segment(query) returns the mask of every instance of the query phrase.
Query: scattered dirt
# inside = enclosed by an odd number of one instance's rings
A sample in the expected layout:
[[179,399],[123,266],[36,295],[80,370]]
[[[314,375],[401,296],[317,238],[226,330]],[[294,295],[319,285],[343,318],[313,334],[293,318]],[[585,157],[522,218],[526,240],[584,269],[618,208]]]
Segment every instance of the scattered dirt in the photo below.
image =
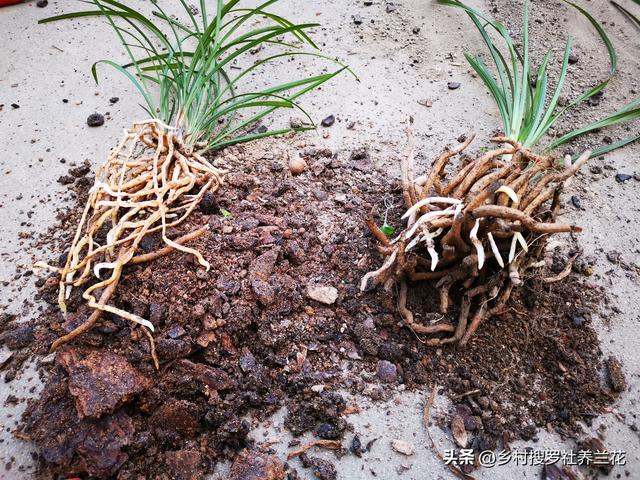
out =
[[[373,211],[377,219],[389,205],[389,223],[399,225],[401,192],[360,153],[341,162],[323,150],[301,146],[289,155],[301,155],[310,168],[292,179],[285,161],[265,159],[269,141],[258,147],[237,147],[224,153],[232,172],[217,197],[207,199],[188,224],[168,234],[173,238],[208,223],[211,232],[192,243],[212,265],[207,272],[187,255],[175,252],[151,263],[127,267],[113,301],[116,305],[149,319],[157,327],[154,336],[161,369],[154,370],[148,339],[139,328],[117,317],[104,317],[95,328],[63,348],[53,361],[47,355],[51,342],[80,324],[90,315],[77,290],[68,303],[70,312],[65,319],[57,310],[57,279],[38,280],[40,299],[50,304],[34,322],[25,325],[6,318],[0,339],[16,351],[13,358],[37,356],[46,386],[39,399],[30,402],[18,435],[34,442],[41,449],[41,476],[90,474],[102,478],[164,478],[200,478],[222,458],[236,458],[232,472],[256,469],[268,471],[254,478],[279,478],[281,464],[256,450],[239,454],[244,448],[256,448],[246,439],[251,427],[247,414],[261,420],[284,405],[289,412],[284,425],[296,435],[312,431],[321,439],[340,440],[348,429],[348,404],[340,389],[385,399],[400,382],[408,388],[427,388],[435,382],[454,399],[459,433],[467,432],[469,445],[476,450],[496,448],[518,438],[531,439],[541,427],[574,437],[577,421],[588,422],[615,399],[604,380],[597,336],[590,324],[591,313],[608,305],[603,291],[573,274],[567,281],[548,286],[530,275],[513,296],[504,315],[486,321],[465,349],[425,347],[411,331],[403,327],[395,305],[381,290],[363,293],[357,288],[362,275],[380,264],[374,240],[367,232],[364,218]],[[410,289],[409,305],[419,321],[428,322],[437,310],[438,294],[419,282]],[[335,467],[328,461],[302,454],[303,465],[318,478],[335,478]],[[60,246],[69,239],[78,217],[78,208],[59,215]],[[81,202],[89,182],[77,181],[72,186]],[[154,250],[162,241],[151,236],[141,245],[144,251]],[[359,456],[367,451],[353,445],[350,452]],[[618,384],[609,361],[613,390]],[[449,429],[450,419],[441,418],[441,427]],[[457,306],[461,292],[451,292]]]

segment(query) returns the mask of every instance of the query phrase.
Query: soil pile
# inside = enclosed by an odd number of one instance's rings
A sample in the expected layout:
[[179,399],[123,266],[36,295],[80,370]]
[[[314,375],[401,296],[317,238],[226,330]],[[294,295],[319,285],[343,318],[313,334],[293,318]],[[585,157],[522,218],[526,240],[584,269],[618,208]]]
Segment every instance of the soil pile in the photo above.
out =
[[[379,290],[362,293],[358,288],[361,277],[381,263],[373,239],[366,230],[365,219],[373,212],[376,219],[389,206],[389,223],[398,222],[402,212],[400,185],[376,170],[365,150],[343,158],[333,152],[310,147],[298,149],[309,165],[308,172],[292,178],[282,162],[253,147],[238,147],[225,153],[231,172],[217,196],[207,196],[198,212],[168,236],[174,238],[207,224],[210,232],[188,245],[199,250],[212,267],[207,272],[188,255],[176,251],[151,263],[127,267],[112,303],[151,321],[161,370],[154,370],[148,339],[138,327],[115,316],[104,316],[97,326],[61,349],[54,359],[45,356],[39,368],[47,383],[39,399],[29,405],[18,434],[35,442],[42,451],[42,475],[86,473],[104,478],[200,478],[220,460],[251,446],[246,437],[252,426],[245,415],[263,419],[284,405],[288,411],[285,425],[296,435],[311,431],[324,440],[341,440],[348,429],[349,406],[340,389],[383,399],[399,384],[424,389],[435,383],[451,395],[475,449],[496,448],[516,438],[532,439],[540,427],[574,435],[576,420],[587,421],[613,401],[613,391],[601,381],[601,352],[589,319],[594,308],[606,308],[605,293],[574,276],[559,284],[544,285],[533,276],[523,278],[523,285],[514,294],[504,315],[486,321],[465,349],[426,347],[412,331],[402,327],[395,296]],[[6,320],[1,339],[16,351],[15,358],[46,354],[52,341],[81,324],[89,315],[77,289],[68,303],[70,312],[65,319],[57,309],[57,278],[40,280],[40,298],[49,304],[31,324]],[[438,292],[419,282],[410,288],[409,305],[419,321],[427,324],[438,308]],[[274,478],[280,478],[281,464],[266,457],[257,463]],[[78,213],[77,208],[60,217],[65,232],[72,233]],[[161,247],[161,238],[149,237],[141,244],[144,252]],[[332,470],[305,462],[330,479]],[[461,292],[452,291],[452,305],[460,305]],[[566,257],[558,256],[556,270],[561,271]],[[9,373],[18,371],[19,363],[9,362]]]

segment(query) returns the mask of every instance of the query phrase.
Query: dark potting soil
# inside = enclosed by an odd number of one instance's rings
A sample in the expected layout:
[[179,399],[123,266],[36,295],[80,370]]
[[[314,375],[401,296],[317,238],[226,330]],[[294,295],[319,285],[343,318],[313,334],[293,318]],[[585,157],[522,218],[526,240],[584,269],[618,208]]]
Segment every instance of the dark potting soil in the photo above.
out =
[[[374,168],[367,156],[341,160],[329,151],[310,148],[301,151],[310,168],[303,174],[292,178],[281,162],[266,159],[250,147],[235,147],[226,158],[232,172],[221,189],[169,237],[176,237],[208,223],[209,233],[188,245],[198,249],[212,265],[208,272],[190,256],[176,251],[151,263],[127,267],[112,303],[152,321],[161,370],[154,370],[147,338],[139,328],[117,317],[105,315],[96,327],[60,350],[53,361],[46,356],[52,341],[81,324],[90,314],[77,289],[68,304],[70,313],[65,317],[57,309],[57,278],[38,279],[39,297],[47,306],[35,320],[27,323],[4,317],[0,340],[17,352],[5,366],[5,382],[16,376],[24,359],[40,358],[39,370],[46,384],[40,396],[30,402],[17,433],[40,447],[42,478],[86,474],[102,478],[200,478],[218,462],[251,445],[246,437],[251,428],[246,415],[262,420],[283,406],[288,410],[285,425],[295,436],[311,430],[324,439],[342,439],[349,428],[347,411],[354,409],[339,392],[363,393],[383,399],[399,385],[426,391],[435,383],[454,400],[454,413],[463,416],[474,450],[501,447],[516,439],[531,440],[540,428],[559,431],[562,436],[575,436],[577,421],[589,422],[615,399],[613,391],[602,379],[603,364],[597,336],[591,325],[591,314],[607,307],[606,293],[576,275],[550,286],[527,274],[503,315],[486,321],[466,348],[430,348],[400,323],[394,293],[358,291],[362,275],[381,266],[375,240],[366,232],[365,219],[371,212],[377,219],[391,202],[390,224],[402,214],[399,184]],[[73,232],[90,182],[85,179],[69,186],[77,193],[77,206],[59,214],[55,247],[63,253]],[[418,321],[426,321],[437,310],[438,294],[426,284],[412,284],[409,303]],[[160,237],[148,237],[141,246],[147,252],[163,246]],[[280,467],[266,460],[259,465],[277,476]],[[34,245],[52,243],[51,234],[35,240]],[[354,454],[367,458],[359,448]]]

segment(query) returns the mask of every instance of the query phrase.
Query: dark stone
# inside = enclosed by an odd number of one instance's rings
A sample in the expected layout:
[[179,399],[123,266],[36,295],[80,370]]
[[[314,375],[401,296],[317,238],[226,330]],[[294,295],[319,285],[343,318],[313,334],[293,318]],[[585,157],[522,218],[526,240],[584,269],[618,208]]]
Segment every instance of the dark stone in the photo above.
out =
[[459,88],[460,88],[461,84],[460,82],[448,82],[448,84],[447,85],[449,90],[455,90]]
[[398,361],[402,359],[403,355],[401,346],[395,343],[391,342],[384,342],[380,347],[378,353],[379,358],[383,360],[392,361]]
[[242,371],[246,373],[251,371],[256,368],[257,364],[255,357],[248,351],[244,351],[239,360],[239,364]]
[[571,197],[571,201],[575,208],[580,209],[581,209],[581,201],[579,196],[574,195]]
[[113,105],[114,104],[118,102],[119,101],[119,97],[112,97],[109,99],[109,103]]
[[185,329],[179,325],[177,325],[173,327],[167,332],[167,336],[172,339],[176,339],[181,337],[185,335],[186,333]]
[[568,57],[568,63],[573,65],[574,64],[578,63],[579,60],[579,56],[573,52],[571,52]]
[[623,183],[631,179],[632,177],[631,175],[622,173],[619,173],[615,175],[615,178],[618,183]]
[[91,127],[98,127],[103,125],[104,123],[104,117],[102,114],[96,113],[92,113],[87,119],[87,125]]
[[355,456],[359,457],[363,456],[362,455],[363,450],[361,441],[358,435],[356,434],[353,438],[349,448],[350,452],[354,454]]
[[335,122],[335,117],[334,115],[330,115],[328,116],[322,120],[321,125],[324,127],[328,127],[332,126]]
[[326,439],[336,439],[340,438],[341,434],[340,430],[334,425],[330,423],[321,423],[316,430],[316,434],[319,438]]
[[36,6],[40,8],[45,8],[48,4],[48,0],[39,0],[36,2]]
[[182,359],[175,363],[177,371],[182,379],[192,379],[198,386],[204,390],[214,391],[227,390],[233,387],[234,382],[224,370],[209,366],[203,363],[195,363],[186,359]]

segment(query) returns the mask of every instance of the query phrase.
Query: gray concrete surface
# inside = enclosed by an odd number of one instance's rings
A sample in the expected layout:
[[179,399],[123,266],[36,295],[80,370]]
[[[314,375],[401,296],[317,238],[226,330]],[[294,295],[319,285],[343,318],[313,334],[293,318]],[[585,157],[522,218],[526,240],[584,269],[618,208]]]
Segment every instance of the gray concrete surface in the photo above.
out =
[[[117,73],[102,69],[101,82],[97,87],[90,76],[91,63],[100,58],[122,58],[114,37],[103,23],[87,20],[37,26],[40,17],[74,9],[73,2],[51,1],[46,9],[37,9],[34,2],[0,9],[0,35],[3,45],[0,60],[0,142],[5,149],[0,157],[0,217],[2,226],[0,248],[0,281],[4,282],[0,298],[4,310],[29,318],[38,306],[23,306],[34,294],[33,282],[19,278],[35,259],[46,258],[52,252],[32,250],[20,236],[22,231],[42,231],[53,223],[55,212],[64,205],[64,187],[55,182],[71,165],[88,159],[95,165],[101,163],[124,127],[144,115],[130,86]],[[302,101],[302,105],[318,119],[334,113],[338,120],[326,139],[309,132],[308,141],[346,150],[365,144],[371,147],[376,163],[388,169],[390,177],[398,177],[398,162],[404,140],[401,126],[409,114],[415,118],[419,164],[425,167],[446,143],[471,130],[485,138],[498,126],[497,111],[478,79],[471,76],[461,52],[478,49],[478,38],[462,15],[422,0],[398,1],[396,12],[386,13],[384,0],[363,8],[362,2],[339,0],[304,2],[285,0],[277,7],[293,18],[318,20],[324,25],[315,32],[327,52],[337,55],[359,74],[360,83],[345,75]],[[613,169],[598,177],[579,175],[572,188],[582,196],[583,212],[568,208],[567,216],[585,226],[581,241],[587,255],[599,257],[593,280],[608,287],[622,313],[597,324],[604,354],[615,353],[624,364],[630,386],[615,406],[615,412],[596,419],[589,431],[605,425],[608,447],[628,451],[628,464],[613,473],[640,479],[639,435],[630,428],[637,423],[640,364],[640,293],[637,266],[628,272],[606,261],[605,253],[617,249],[627,263],[637,262],[640,251],[638,181],[618,184],[612,176],[618,171],[640,173],[637,161],[640,149],[637,145],[594,162]],[[379,437],[366,459],[349,456],[336,463],[342,479],[381,478],[423,479],[452,477],[430,449],[421,418],[426,392],[398,392],[390,402],[376,405],[363,398],[356,399],[364,410],[348,418],[364,441]],[[4,405],[7,395],[25,398],[36,394],[39,382],[30,368],[9,384],[0,383],[0,478],[17,479],[32,478],[31,446],[12,437],[12,430],[24,405]],[[621,72],[598,110],[586,112],[585,117],[612,110],[638,89],[640,38],[606,2],[588,3],[593,12],[612,22],[608,29],[619,49]],[[560,11],[584,55],[602,54],[585,22],[567,9]],[[257,439],[277,440],[273,447],[284,455],[288,442],[280,414],[251,433]],[[538,478],[540,467],[520,468],[512,464],[473,473],[478,478]],[[559,33],[554,25],[532,24],[537,39],[545,44]],[[416,454],[406,458],[389,447],[395,437],[415,444]],[[535,448],[567,448],[558,437],[542,432]],[[104,126],[91,130],[84,121],[94,111],[110,113]],[[450,439],[435,426],[431,427],[439,451],[453,447]],[[520,6],[498,0],[498,17],[516,12]],[[447,408],[446,398],[439,398],[433,417]],[[463,82],[460,90],[448,91],[446,84],[451,80]],[[353,25],[351,15],[360,14],[365,21],[359,28]],[[287,122],[286,114],[267,122],[269,126]],[[487,11],[496,3],[473,2]],[[213,478],[225,478],[224,464]],[[1,466],[15,458],[10,472]],[[121,99],[114,106],[108,103],[113,95]],[[547,8],[535,2],[534,13]],[[357,122],[353,130],[345,128],[350,120]],[[421,100],[431,100],[433,107],[422,106]],[[586,74],[577,81],[591,81]]]

